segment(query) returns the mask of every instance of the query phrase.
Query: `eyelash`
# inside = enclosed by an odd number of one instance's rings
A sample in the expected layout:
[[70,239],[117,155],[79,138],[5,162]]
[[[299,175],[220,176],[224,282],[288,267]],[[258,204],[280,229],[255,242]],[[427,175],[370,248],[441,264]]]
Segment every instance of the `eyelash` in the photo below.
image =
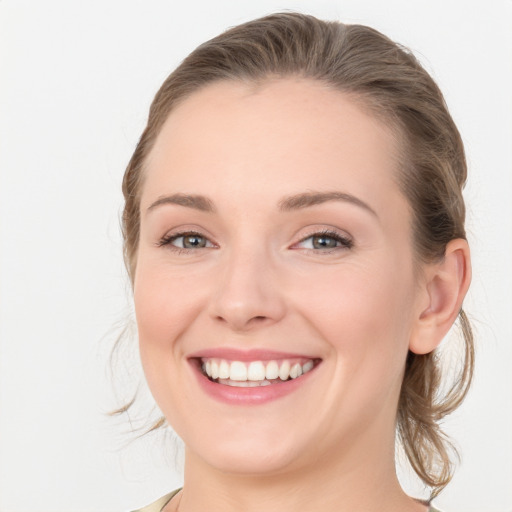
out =
[[316,253],[321,252],[325,254],[329,254],[335,251],[352,249],[354,245],[353,241],[350,237],[341,235],[341,234],[335,231],[330,230],[326,230],[316,231],[303,238],[297,245],[303,243],[307,240],[315,238],[322,238],[320,237],[329,238],[334,240],[340,244],[333,248],[319,249],[309,248],[305,250],[312,251]]
[[[170,249],[179,253],[194,251],[195,249],[210,248],[214,247],[213,243],[200,233],[193,231],[187,231],[164,236],[156,244],[158,247],[169,246]],[[310,248],[306,248],[307,251],[312,251],[316,253],[322,252],[320,253],[328,254],[335,251],[351,249],[354,245],[352,239],[346,236],[342,236],[338,232],[329,230],[323,230],[319,231],[316,231],[301,239],[295,246],[315,237],[319,238],[323,237],[335,240],[339,245],[333,248],[320,249]],[[191,248],[178,247],[172,244],[174,241],[188,236],[195,236],[205,239],[211,246]]]
[[[213,244],[210,240],[199,232],[191,231],[184,232],[180,232],[168,235],[166,235],[160,239],[160,241],[156,244],[158,247],[169,246],[170,249],[179,253],[193,251],[196,249],[192,248],[178,247],[172,244],[176,240],[190,236],[191,237],[195,236],[196,237],[205,239],[207,243]],[[210,247],[198,247],[201,248],[212,248]]]

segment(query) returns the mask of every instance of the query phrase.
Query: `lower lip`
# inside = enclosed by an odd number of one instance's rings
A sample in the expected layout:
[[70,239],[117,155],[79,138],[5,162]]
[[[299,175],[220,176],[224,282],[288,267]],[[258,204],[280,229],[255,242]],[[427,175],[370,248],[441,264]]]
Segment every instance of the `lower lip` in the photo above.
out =
[[201,371],[196,364],[193,364],[195,374],[202,389],[210,396],[218,401],[232,405],[255,405],[267,403],[289,395],[309,381],[311,374],[315,372],[317,365],[310,371],[297,378],[265,386],[251,387],[237,387],[220,384],[209,380]]

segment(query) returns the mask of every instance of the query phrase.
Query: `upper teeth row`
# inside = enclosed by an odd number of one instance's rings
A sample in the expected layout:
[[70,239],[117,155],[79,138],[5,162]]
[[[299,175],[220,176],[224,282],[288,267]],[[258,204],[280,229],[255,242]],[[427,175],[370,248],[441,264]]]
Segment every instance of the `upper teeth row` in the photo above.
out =
[[266,364],[261,361],[253,361],[248,364],[244,362],[236,361],[228,361],[221,359],[203,359],[202,364],[202,369],[207,375],[213,379],[228,379],[236,381],[257,381],[277,379],[286,380],[290,378],[294,379],[309,371],[313,368],[314,364],[313,360],[308,360],[303,364],[295,363],[285,360],[279,362],[275,361],[270,361]]

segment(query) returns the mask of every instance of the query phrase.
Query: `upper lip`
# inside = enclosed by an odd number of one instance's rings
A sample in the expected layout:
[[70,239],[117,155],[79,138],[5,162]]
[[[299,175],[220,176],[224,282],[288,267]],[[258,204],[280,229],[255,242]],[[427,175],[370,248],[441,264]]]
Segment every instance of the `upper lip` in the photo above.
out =
[[264,361],[288,359],[302,358],[309,359],[318,359],[318,357],[300,353],[294,353],[262,349],[255,349],[243,350],[235,348],[210,348],[208,349],[201,350],[189,355],[189,358],[215,358],[236,361],[241,361],[245,362],[254,361]]

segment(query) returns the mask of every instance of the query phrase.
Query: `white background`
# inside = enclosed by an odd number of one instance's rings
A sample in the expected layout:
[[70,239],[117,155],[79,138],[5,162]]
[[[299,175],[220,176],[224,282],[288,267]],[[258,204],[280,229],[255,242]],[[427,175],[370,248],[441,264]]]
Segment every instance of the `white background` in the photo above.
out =
[[[462,463],[453,482],[436,503],[448,512],[508,512],[512,510],[512,171],[512,0],[438,0],[210,1],[0,0],[0,269],[0,512],[77,512],[126,511],[145,504],[180,484],[180,474],[174,468],[174,444],[160,436],[150,436],[130,444],[129,422],[104,415],[116,402],[108,370],[108,355],[117,331],[114,327],[130,318],[130,295],[122,265],[118,219],[122,203],[120,184],[124,169],[144,125],[150,101],[163,79],[195,46],[232,25],[281,9],[301,10],[329,19],[368,24],[413,49],[439,82],[467,147],[471,179],[465,195],[469,206],[469,235],[473,250],[474,282],[466,306],[476,325],[478,364],[474,389],[461,410],[445,425],[461,447]],[[128,352],[123,352],[116,372],[121,380],[120,398],[130,395],[125,373],[136,383],[137,365],[130,360]]]

